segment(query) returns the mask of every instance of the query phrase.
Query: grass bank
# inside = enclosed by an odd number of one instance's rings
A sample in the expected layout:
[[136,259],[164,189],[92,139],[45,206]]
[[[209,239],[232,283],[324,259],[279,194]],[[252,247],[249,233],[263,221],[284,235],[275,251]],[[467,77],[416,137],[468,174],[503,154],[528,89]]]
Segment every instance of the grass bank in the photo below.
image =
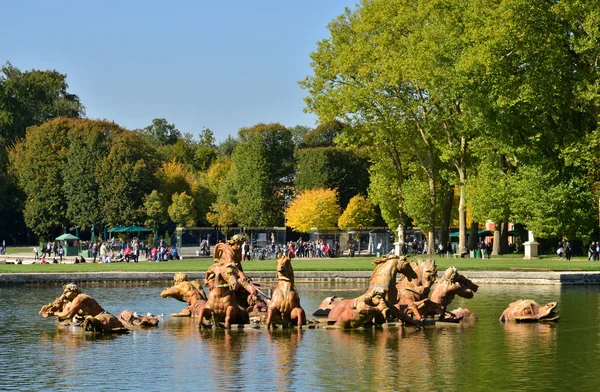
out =
[[[99,263],[71,264],[0,265],[0,273],[28,273],[77,272],[81,273],[94,272],[169,272],[192,271],[205,271],[212,262],[212,258],[191,258],[177,261],[155,262],[141,261],[137,263],[115,263],[103,264]],[[460,259],[441,257],[434,257],[439,272],[451,266],[455,266],[460,270],[492,270],[503,271],[515,269],[526,270],[583,271],[600,271],[600,262],[588,261],[586,257],[575,257],[571,261],[561,260],[550,255],[544,256],[537,260],[523,260],[522,255],[504,255],[490,259]],[[373,269],[372,257],[362,257],[358,258],[308,259],[294,259],[293,266],[295,271],[368,271]],[[245,271],[275,271],[275,260],[266,260],[264,261],[247,261],[243,263]]]

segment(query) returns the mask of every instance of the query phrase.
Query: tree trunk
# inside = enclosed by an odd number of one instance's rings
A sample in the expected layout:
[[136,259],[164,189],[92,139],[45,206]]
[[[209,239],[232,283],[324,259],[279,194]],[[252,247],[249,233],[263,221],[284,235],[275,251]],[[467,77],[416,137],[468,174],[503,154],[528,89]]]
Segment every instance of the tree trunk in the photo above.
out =
[[[461,152],[460,159],[456,165],[459,177],[459,204],[458,208],[459,222],[459,253],[466,249],[466,243],[467,239],[466,234],[466,199],[465,195],[466,181],[466,158],[465,160],[467,145],[466,140],[463,136],[461,139]],[[469,243],[469,248],[471,248],[471,243]]]
[[436,204],[436,196],[435,181],[433,177],[434,176],[430,176],[429,181],[430,205],[429,223],[430,229],[428,235],[428,255],[434,255],[436,251],[435,242],[435,234],[436,214],[435,210]]
[[497,255],[502,254],[500,253],[501,245],[500,247],[501,237],[501,228],[504,223],[502,222],[493,222],[496,224],[494,225],[493,242],[492,255],[496,256]]
[[478,232],[479,226],[478,222],[472,220],[470,228],[470,232],[468,244],[468,249],[470,250],[474,250],[477,248],[478,242]]
[[443,212],[439,238],[442,245],[446,246],[449,240],[449,229],[454,198],[454,186],[448,186],[446,193]]
[[499,250],[500,254],[505,254],[509,253],[510,250],[508,242],[508,231],[509,226],[508,224],[508,220],[506,219],[502,224],[501,228],[500,229],[500,239]]

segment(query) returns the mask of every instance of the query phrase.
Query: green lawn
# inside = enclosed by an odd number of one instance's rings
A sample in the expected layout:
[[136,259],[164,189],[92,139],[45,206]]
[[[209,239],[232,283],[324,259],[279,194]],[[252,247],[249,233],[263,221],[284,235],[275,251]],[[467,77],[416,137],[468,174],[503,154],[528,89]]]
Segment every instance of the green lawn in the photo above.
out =
[[[177,261],[156,262],[141,261],[137,263],[84,264],[12,265],[0,265],[0,273],[29,273],[52,272],[88,272],[115,271],[148,272],[204,271],[213,262],[210,258],[194,258]],[[523,260],[522,255],[503,255],[490,260],[484,259],[475,259],[435,258],[438,271],[444,270],[450,266],[456,266],[459,270],[510,270],[514,268],[537,270],[538,269],[562,271],[571,270],[600,271],[600,262],[588,261],[586,257],[575,257],[571,261],[559,260],[556,256],[544,255],[538,260]],[[369,271],[373,269],[372,261],[374,257],[361,257],[359,258],[316,259],[294,259],[293,266],[295,271]],[[247,261],[243,263],[245,271],[275,271],[275,260],[267,260],[265,261]]]

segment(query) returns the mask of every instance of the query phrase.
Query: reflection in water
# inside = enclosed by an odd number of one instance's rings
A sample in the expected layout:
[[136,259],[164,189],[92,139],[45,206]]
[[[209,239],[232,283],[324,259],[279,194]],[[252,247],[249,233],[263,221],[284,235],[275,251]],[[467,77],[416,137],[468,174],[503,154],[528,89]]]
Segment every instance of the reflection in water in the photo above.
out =
[[296,354],[303,335],[303,330],[285,329],[279,329],[267,332],[268,337],[267,341],[269,356],[275,359],[275,368],[276,378],[275,383],[278,391],[287,391],[292,389],[293,381],[296,377],[295,376],[297,364],[296,359]]
[[[33,385],[40,390],[90,389],[97,390],[123,387],[125,380],[128,389],[167,390],[354,390],[486,390],[509,389],[528,390],[569,389],[575,379],[580,390],[594,390],[599,380],[590,369],[600,361],[598,330],[596,323],[600,300],[600,287],[574,287],[498,285],[482,285],[474,299],[453,301],[452,307],[467,307],[479,316],[475,324],[446,326],[416,331],[412,328],[389,328],[358,330],[227,330],[199,330],[195,319],[165,317],[157,329],[135,331],[121,336],[88,334],[71,329],[58,329],[53,321],[40,318],[37,314],[41,305],[55,297],[56,287],[9,288],[0,286],[0,312],[0,385],[5,389],[29,391]],[[170,314],[179,310],[179,303],[159,298],[161,287],[143,286],[119,286],[115,287],[90,287],[87,291],[110,311],[116,313],[125,308]],[[520,298],[530,298],[542,303],[558,301],[562,318],[558,324],[500,324],[498,318],[507,305]],[[299,287],[304,307],[309,310],[315,309],[324,297],[334,294],[348,298],[357,297],[353,287],[344,292],[344,285]],[[563,377],[567,368],[570,377]]]

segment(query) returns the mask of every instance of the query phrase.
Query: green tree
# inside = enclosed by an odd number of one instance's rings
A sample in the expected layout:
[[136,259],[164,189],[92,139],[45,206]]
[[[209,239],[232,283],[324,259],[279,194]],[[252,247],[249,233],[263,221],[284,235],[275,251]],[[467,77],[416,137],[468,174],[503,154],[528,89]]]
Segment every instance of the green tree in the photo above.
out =
[[340,205],[345,208],[351,198],[360,193],[366,193],[369,183],[368,171],[370,162],[363,152],[336,147],[322,147],[320,148],[303,148],[296,150],[296,157],[297,163],[294,181],[296,188],[300,191],[308,189],[330,188],[338,190]]
[[182,136],[179,130],[175,126],[174,124],[169,124],[166,119],[162,118],[155,118],[152,122],[152,124],[144,128],[143,132],[147,134],[153,142],[159,145],[172,145],[176,143]]
[[237,205],[238,223],[244,227],[267,226],[279,225],[283,224],[284,198],[283,189],[291,184],[294,166],[293,153],[294,146],[291,139],[291,132],[285,127],[279,124],[258,124],[253,127],[239,129],[239,142],[233,155],[232,160],[234,168],[232,172],[232,183],[235,190],[235,204]]
[[99,225],[103,220],[99,206],[99,191],[100,185],[95,174],[110,149],[110,142],[112,135],[125,131],[113,122],[82,119],[60,119],[61,124],[68,129],[68,136],[69,146],[65,151],[66,165],[62,171],[63,175],[62,186],[67,207],[66,212],[66,219],[73,224],[87,230],[94,224]]
[[227,202],[216,202],[211,205],[211,211],[208,212],[206,216],[207,221],[212,225],[217,227],[221,227],[223,234],[227,233],[229,227],[232,227],[237,221],[237,211],[236,206],[231,203]]
[[67,205],[63,190],[63,175],[67,161],[66,152],[69,144],[68,133],[70,128],[68,121],[61,119],[56,119],[38,126],[31,126],[25,138],[18,142],[10,152],[11,164],[20,186],[27,196],[23,213],[26,225],[39,237],[45,237],[63,226],[67,226],[66,213]]
[[32,70],[23,72],[8,62],[0,68],[0,235],[5,238],[25,229],[23,212],[27,195],[18,186],[18,180],[9,169],[8,149],[21,138],[25,137],[27,127],[41,124],[55,117],[79,117],[83,115],[85,110],[77,95],[68,92],[68,86],[65,75],[55,71]]
[[111,149],[102,162],[96,173],[100,184],[99,192],[100,206],[106,224],[111,226],[122,225],[138,225],[145,221],[145,209],[143,205],[144,196],[154,190],[156,182],[156,174],[159,165],[156,152],[148,143],[145,137],[141,133],[128,131],[114,135],[111,141]]
[[231,157],[235,150],[237,146],[238,142],[239,141],[230,135],[218,145],[219,156]]
[[155,236],[157,235],[159,228],[167,222],[168,218],[167,208],[166,208],[164,199],[157,190],[153,190],[153,191],[145,196],[143,206],[144,204],[145,213],[146,217],[145,224],[154,230]]
[[196,211],[194,207],[194,203],[192,198],[185,192],[181,193],[177,193],[173,194],[172,199],[172,203],[167,210],[172,221],[179,226],[177,227],[194,226],[196,218]]
[[367,198],[361,195],[355,195],[349,202],[343,213],[338,220],[338,226],[343,230],[349,230],[361,227],[371,227],[375,223],[376,215],[373,203]]

